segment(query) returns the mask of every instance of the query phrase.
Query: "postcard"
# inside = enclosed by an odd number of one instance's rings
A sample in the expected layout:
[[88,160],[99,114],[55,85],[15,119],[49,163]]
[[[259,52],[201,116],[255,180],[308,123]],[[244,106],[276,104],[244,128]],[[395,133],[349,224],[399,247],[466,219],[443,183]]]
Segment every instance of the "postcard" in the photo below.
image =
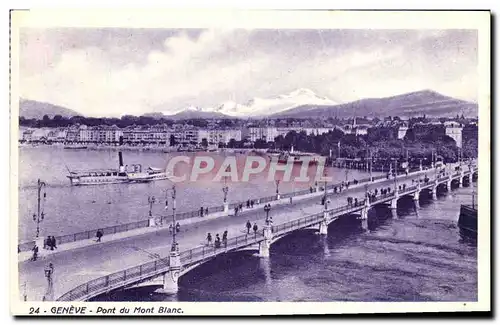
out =
[[490,11],[440,11],[130,10],[50,10],[11,11],[11,147],[11,259],[11,313],[15,315],[50,316],[95,316],[300,315],[491,311],[490,243]]

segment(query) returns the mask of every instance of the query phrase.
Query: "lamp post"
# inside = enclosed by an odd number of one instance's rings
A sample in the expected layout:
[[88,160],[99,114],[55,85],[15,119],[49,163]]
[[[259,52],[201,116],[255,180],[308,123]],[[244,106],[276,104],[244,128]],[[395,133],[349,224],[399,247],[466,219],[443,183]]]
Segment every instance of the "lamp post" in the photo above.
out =
[[325,168],[324,175],[324,194],[323,198],[324,204],[324,208],[326,211],[327,207],[327,180],[328,172]]
[[154,196],[148,196],[149,212],[149,217],[152,217],[152,207],[155,202],[156,204],[156,200]]
[[170,191],[173,204],[172,202],[172,207],[173,215],[172,213],[173,227],[172,247],[171,249],[172,252],[178,252],[178,246],[176,240],[176,234],[177,232],[175,215],[176,207],[176,188],[174,184],[171,189],[167,189],[165,190],[166,194],[165,209],[168,209],[168,194]]
[[[227,185],[227,178],[228,177],[224,176],[224,185],[222,189],[224,195],[223,202],[225,205],[227,202],[227,196],[229,189],[229,187]],[[228,172],[229,170],[229,166],[228,166],[225,171]]]
[[227,197],[228,191],[229,189],[227,185],[224,185],[224,187],[222,189],[224,196],[223,200],[224,204],[227,202]]
[[[43,209],[41,205],[42,205],[41,198],[42,200],[41,194],[41,190],[46,187],[46,183],[38,179],[37,184],[37,213],[33,215],[33,221],[37,223],[36,232],[36,238],[39,238],[40,228],[40,222],[44,221],[45,215]],[[46,197],[46,193],[44,190],[43,197],[43,204],[45,201]]]
[[426,159],[424,158],[419,158],[419,170],[422,171],[423,169],[422,160]]
[[369,167],[370,179],[370,181],[373,181],[372,168],[373,162],[373,158],[371,149],[369,149],[370,160],[369,165],[370,163]]
[[264,211],[266,212],[266,218],[265,222],[268,227],[270,224],[269,213],[271,209],[271,205],[270,204],[266,204],[264,207]]
[[394,177],[395,191],[397,191],[397,163],[398,159],[397,158],[393,158],[394,162]]
[[472,208],[475,209],[475,191],[473,186],[472,191]]
[[46,279],[47,277],[47,289],[43,299],[47,301],[52,301],[53,299],[53,280],[54,268],[52,263],[50,263],[44,268],[44,272]]

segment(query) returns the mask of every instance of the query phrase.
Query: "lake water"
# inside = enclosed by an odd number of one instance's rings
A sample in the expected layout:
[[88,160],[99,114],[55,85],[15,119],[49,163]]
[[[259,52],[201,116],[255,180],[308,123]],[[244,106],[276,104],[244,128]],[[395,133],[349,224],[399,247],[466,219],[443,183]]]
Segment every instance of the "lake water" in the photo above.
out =
[[[153,214],[161,214],[164,210],[165,189],[172,187],[172,182],[166,180],[140,184],[113,184],[90,186],[71,186],[68,177],[68,168],[74,170],[108,168],[118,168],[117,150],[68,150],[54,146],[42,146],[38,147],[21,147],[19,165],[19,241],[33,240],[37,226],[32,217],[37,208],[37,178],[47,183],[45,190],[47,196],[42,205],[46,217],[41,225],[40,235],[65,235],[98,228],[143,220],[147,219],[149,209],[148,196],[156,196],[156,202],[153,206]],[[202,207],[222,206],[223,202],[223,182],[212,181],[218,168],[195,182],[188,181],[177,183],[177,211],[182,212],[198,210]],[[251,176],[249,182],[229,182],[228,202],[245,201],[250,198],[257,198],[274,195],[276,190],[275,182],[267,180],[267,167],[262,173]],[[165,168],[170,158],[181,153],[166,153],[146,151],[123,151],[125,164],[141,163],[144,169],[149,166]],[[314,184],[314,175],[315,167],[311,167],[308,172],[311,182],[283,182],[279,185],[281,194],[307,188]],[[335,168],[327,168],[329,175],[337,182],[345,180],[347,171]],[[367,177],[368,173],[351,169],[347,175],[349,179]],[[241,175],[246,155],[236,154],[239,175]],[[177,164],[175,171],[176,175],[183,175],[190,168],[182,164]],[[225,159],[225,155],[211,154],[216,162],[216,168]],[[299,166],[293,170],[292,179],[300,174]],[[192,158],[196,155],[192,153],[182,153]],[[283,174],[278,172],[278,178]]]

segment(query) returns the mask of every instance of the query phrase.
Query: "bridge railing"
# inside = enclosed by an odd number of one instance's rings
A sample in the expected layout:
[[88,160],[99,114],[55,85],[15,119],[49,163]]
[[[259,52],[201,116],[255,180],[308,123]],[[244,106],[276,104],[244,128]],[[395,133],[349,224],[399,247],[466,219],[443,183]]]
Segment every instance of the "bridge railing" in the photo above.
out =
[[134,222],[118,225],[100,228],[72,234],[69,235],[55,236],[57,244],[61,244],[83,240],[90,239],[96,237],[97,230],[101,230],[104,236],[107,235],[128,231],[149,226],[149,220],[142,220],[140,221]]
[[125,270],[113,273],[109,275],[92,280],[73,289],[57,299],[59,301],[76,301],[80,300],[84,297],[88,296],[95,292],[101,292],[107,288],[113,288],[117,284],[129,280],[133,280],[151,275],[155,275],[159,270],[163,270],[169,268],[169,258],[163,258],[165,259],[160,259],[137,266],[129,268]]
[[28,241],[30,242],[25,242],[18,244],[18,252],[27,251],[31,251],[29,250],[33,249],[33,248],[36,243],[35,241]]
[[415,191],[417,188],[417,186],[410,186],[408,187],[403,188],[405,189],[401,188],[403,189],[398,189],[398,194],[401,195]]
[[[280,234],[291,230],[296,229],[307,227],[316,223],[320,221],[324,218],[324,212],[320,212],[315,214],[294,220],[278,225],[272,227],[273,235]],[[346,212],[354,208],[358,208],[365,205],[365,200],[360,200],[357,205],[352,205],[354,204],[342,206],[332,209],[327,210],[327,215],[333,215],[342,212]]]
[[450,179],[449,178],[448,176],[443,176],[445,177],[438,177],[438,182],[446,181]]
[[181,264],[186,265],[190,263],[200,261],[205,259],[227,251],[254,244],[261,241],[264,238],[262,230],[257,232],[253,232],[249,234],[241,235],[236,237],[228,238],[226,243],[222,242],[218,248],[213,244],[209,246],[207,245],[202,246],[191,249],[180,253]]
[[380,201],[385,199],[394,197],[395,195],[393,191],[392,192],[383,194],[379,194],[375,196],[370,197],[370,203],[376,203]]
[[315,223],[323,219],[323,212],[321,212],[313,215],[294,220],[278,225],[272,227],[272,231],[273,235],[279,234],[290,231],[292,229],[296,229],[310,225]]

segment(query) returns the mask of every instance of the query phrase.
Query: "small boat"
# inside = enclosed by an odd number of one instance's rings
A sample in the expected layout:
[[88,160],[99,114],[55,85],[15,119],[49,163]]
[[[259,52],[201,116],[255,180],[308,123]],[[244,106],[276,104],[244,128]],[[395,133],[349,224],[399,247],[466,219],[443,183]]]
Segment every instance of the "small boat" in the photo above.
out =
[[64,149],[68,149],[79,150],[86,149],[89,147],[85,146],[81,145],[82,146],[78,146],[74,145],[76,146],[64,146]]
[[[318,161],[316,157],[315,157],[311,154],[302,154],[290,152],[291,153],[282,153],[278,155],[278,163],[287,164],[289,159],[292,159],[293,163],[296,164],[302,164],[306,161],[309,160],[309,165],[314,165],[318,164]],[[308,157],[310,159],[303,159],[304,157]]]

